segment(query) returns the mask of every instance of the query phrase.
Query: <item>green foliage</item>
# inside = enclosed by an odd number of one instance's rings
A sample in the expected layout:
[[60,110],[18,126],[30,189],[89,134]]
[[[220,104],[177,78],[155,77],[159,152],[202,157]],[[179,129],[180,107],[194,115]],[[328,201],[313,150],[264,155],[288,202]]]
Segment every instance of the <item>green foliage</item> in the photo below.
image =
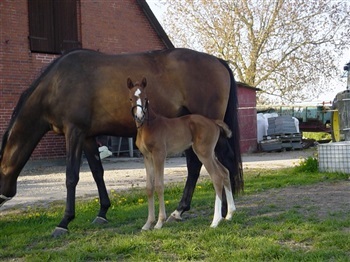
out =
[[[334,214],[322,219],[306,215],[302,208],[303,202],[289,209],[279,207],[273,202],[256,209],[256,213],[252,213],[249,206],[260,205],[252,200],[246,207],[241,204],[246,197],[270,189],[281,188],[292,185],[306,185],[322,182],[338,181],[348,178],[342,174],[328,173],[326,177],[316,172],[306,171],[299,171],[295,168],[275,170],[249,170],[245,172],[246,195],[235,199],[239,207],[232,221],[223,221],[215,230],[209,227],[213,215],[214,193],[212,182],[203,179],[196,188],[190,211],[184,214],[184,222],[176,223],[168,223],[160,230],[141,232],[141,228],[147,217],[147,202],[144,189],[124,192],[110,191],[112,207],[108,213],[109,223],[104,225],[96,225],[90,224],[97,212],[99,205],[97,198],[77,202],[76,218],[70,225],[70,234],[57,238],[52,238],[51,233],[63,215],[64,202],[52,204],[48,207],[30,207],[23,211],[16,209],[2,212],[0,219],[0,261],[175,261],[193,260],[198,261],[321,261],[348,261],[350,241],[349,231],[350,225],[350,213]],[[182,193],[183,184],[175,184],[167,188],[165,193],[167,213],[175,209]]]
[[317,141],[326,140],[330,140],[332,139],[331,134],[324,132],[303,132],[303,137],[309,139],[313,139]]

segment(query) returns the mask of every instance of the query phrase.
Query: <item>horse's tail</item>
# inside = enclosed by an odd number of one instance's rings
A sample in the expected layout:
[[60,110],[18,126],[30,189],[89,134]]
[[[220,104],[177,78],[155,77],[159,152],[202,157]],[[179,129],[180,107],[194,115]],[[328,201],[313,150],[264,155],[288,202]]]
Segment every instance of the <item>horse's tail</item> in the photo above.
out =
[[225,136],[226,138],[230,138],[232,136],[232,132],[226,123],[225,123],[221,120],[215,120],[216,125],[218,125],[221,131]]
[[230,76],[230,80],[231,84],[228,103],[224,119],[224,121],[232,131],[232,136],[228,140],[229,145],[231,152],[232,158],[229,169],[230,173],[230,177],[231,185],[234,195],[238,193],[243,192],[244,184],[243,174],[242,161],[240,149],[240,134],[239,129],[238,108],[237,87],[232,70],[229,66],[225,60],[219,59],[228,71]]

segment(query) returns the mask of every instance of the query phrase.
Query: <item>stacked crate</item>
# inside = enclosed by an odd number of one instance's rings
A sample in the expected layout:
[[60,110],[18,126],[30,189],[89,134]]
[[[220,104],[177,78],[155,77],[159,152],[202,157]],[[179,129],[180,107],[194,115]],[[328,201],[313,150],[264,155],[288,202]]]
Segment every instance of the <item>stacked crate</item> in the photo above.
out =
[[290,116],[284,115],[282,116],[268,118],[268,126],[267,135],[263,137],[263,139],[260,143],[260,147],[262,151],[282,151],[287,150],[302,149],[302,139],[301,135],[297,130],[294,119]]

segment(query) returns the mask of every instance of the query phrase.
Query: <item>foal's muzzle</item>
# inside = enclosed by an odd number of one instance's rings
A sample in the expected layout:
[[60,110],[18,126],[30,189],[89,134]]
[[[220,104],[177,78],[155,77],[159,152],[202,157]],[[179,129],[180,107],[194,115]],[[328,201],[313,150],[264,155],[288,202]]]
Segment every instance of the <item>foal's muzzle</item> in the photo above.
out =
[[[136,122],[142,125],[145,119],[146,114],[147,110],[148,109],[140,105],[136,105],[132,107],[131,112],[133,117]],[[140,118],[136,112],[135,114],[135,109],[137,113],[137,110],[139,107],[141,110],[142,115]]]

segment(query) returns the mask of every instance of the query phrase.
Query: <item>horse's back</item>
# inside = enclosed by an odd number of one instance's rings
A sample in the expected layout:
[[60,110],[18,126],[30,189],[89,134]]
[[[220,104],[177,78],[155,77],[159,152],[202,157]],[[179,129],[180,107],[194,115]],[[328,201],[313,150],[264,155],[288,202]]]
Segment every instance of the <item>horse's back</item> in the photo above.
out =
[[111,55],[89,50],[75,50],[63,56],[52,66],[39,85],[44,97],[43,102],[48,121],[54,126],[64,129],[65,121],[77,124],[90,135],[104,134],[131,135],[135,133],[135,128],[128,107],[128,91],[126,87],[126,79],[129,77],[137,79],[147,76],[148,84],[147,90],[154,109],[158,112],[168,117],[175,117],[187,113],[201,114],[211,118],[223,119],[227,104],[230,85],[230,79],[227,71],[217,58],[210,55],[187,49],[172,49],[148,52],[128,54]]

